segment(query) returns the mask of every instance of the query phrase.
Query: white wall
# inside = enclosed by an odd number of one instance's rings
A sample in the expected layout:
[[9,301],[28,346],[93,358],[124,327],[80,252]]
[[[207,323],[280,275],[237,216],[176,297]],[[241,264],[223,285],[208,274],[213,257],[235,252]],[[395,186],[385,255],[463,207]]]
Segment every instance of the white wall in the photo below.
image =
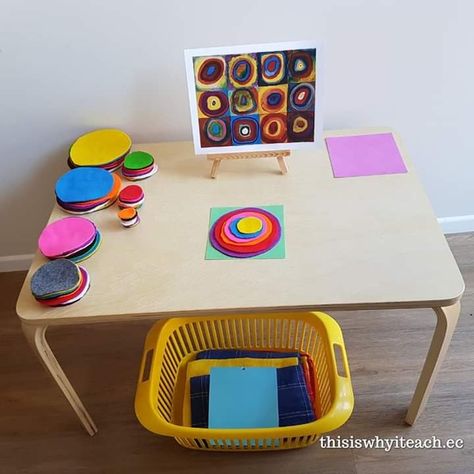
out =
[[191,139],[183,58],[183,48],[316,38],[325,41],[325,128],[391,126],[399,132],[412,156],[438,216],[474,215],[474,147],[470,132],[474,102],[473,34],[474,2],[467,0],[271,0],[208,1],[116,0],[0,0],[0,195],[1,199],[0,256],[33,252],[37,236],[46,220],[53,201],[53,185],[58,175],[65,170],[68,145],[80,133],[98,127],[119,127],[129,132],[135,142]]

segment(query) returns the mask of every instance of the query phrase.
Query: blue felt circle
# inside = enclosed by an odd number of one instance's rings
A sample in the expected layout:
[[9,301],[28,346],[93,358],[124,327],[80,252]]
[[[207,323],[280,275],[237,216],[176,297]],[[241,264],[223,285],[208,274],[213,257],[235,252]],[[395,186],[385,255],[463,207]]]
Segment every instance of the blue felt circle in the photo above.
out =
[[261,234],[263,229],[254,233],[248,234],[244,234],[240,232],[237,228],[237,225],[241,218],[237,218],[239,219],[234,219],[229,225],[229,229],[234,236],[240,238],[247,239],[251,239],[257,237]]
[[89,167],[81,167],[70,170],[57,180],[55,188],[56,195],[62,202],[69,203],[89,201],[101,198],[107,195],[112,189],[114,182],[112,174],[108,171],[101,168]]

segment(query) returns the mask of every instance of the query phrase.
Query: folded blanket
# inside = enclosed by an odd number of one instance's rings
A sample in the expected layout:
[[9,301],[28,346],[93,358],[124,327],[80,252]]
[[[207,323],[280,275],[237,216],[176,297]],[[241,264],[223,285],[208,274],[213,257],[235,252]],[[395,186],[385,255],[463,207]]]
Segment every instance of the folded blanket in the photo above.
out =
[[[188,364],[188,375],[190,397],[185,397],[184,407],[190,398],[191,412],[191,426],[208,428],[209,398],[209,391],[210,377],[209,372],[211,366],[225,366],[225,360],[232,360],[232,365],[243,366],[243,361],[247,359],[254,359],[251,366],[271,366],[277,368],[279,426],[288,426],[307,423],[316,420],[307,387],[304,370],[298,352],[289,352],[285,353],[258,351],[226,350],[210,350],[201,352],[197,356],[197,360]],[[214,362],[209,366],[200,366],[208,372],[199,375],[194,369],[189,369],[192,364],[202,363],[203,359],[209,359]],[[185,409],[183,423],[189,422],[189,413]],[[289,363],[285,363],[284,359],[291,359]]]

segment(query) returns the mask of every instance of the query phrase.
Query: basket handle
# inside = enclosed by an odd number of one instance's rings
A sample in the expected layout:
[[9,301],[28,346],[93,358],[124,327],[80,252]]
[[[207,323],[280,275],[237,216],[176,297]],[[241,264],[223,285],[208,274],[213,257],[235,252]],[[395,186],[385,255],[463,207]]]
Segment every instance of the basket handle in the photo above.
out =
[[[350,370],[342,332],[338,323],[331,317],[324,313],[316,313],[320,320],[322,320],[326,329],[329,342],[329,355],[332,360],[334,368],[334,390],[335,396],[331,410],[324,416],[325,424],[331,425],[331,430],[335,429],[344,424],[350,416],[352,412],[354,403],[354,398],[351,381]],[[342,361],[342,368],[340,363]]]
[[150,398],[150,393],[158,393],[150,385],[155,378],[151,376],[153,370],[153,366],[157,356],[156,346],[160,332],[167,320],[161,320],[153,325],[151,329],[148,333],[145,341],[142,359],[140,367],[135,398],[135,412],[142,425],[151,431],[155,432],[159,431],[160,425],[156,426],[158,417],[157,416],[156,401]]

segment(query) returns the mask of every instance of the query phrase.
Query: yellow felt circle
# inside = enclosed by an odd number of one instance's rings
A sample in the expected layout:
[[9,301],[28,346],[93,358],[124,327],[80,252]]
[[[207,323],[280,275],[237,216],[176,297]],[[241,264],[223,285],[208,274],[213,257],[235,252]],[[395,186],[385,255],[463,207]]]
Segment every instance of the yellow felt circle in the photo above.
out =
[[101,129],[83,135],[76,140],[72,145],[70,149],[70,160],[77,166],[102,166],[114,161],[126,154],[130,150],[132,142],[130,137],[123,131],[116,129]]
[[237,222],[237,230],[243,234],[250,234],[258,232],[262,229],[263,225],[262,221],[256,217],[248,216],[250,217],[245,217],[241,219]]

